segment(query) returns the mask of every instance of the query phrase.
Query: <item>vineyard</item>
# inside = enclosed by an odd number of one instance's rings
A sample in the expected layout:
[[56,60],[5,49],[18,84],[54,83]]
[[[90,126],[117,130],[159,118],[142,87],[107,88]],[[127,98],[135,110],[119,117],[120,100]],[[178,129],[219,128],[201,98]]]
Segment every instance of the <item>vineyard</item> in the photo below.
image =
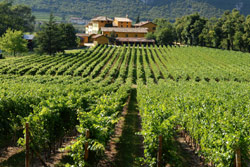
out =
[[[250,134],[250,72],[250,55],[245,53],[198,47],[138,46],[127,46],[117,47],[100,45],[93,48],[71,53],[59,53],[54,56],[42,56],[34,55],[15,58],[0,59],[0,148],[4,148],[15,143],[25,147],[25,123],[29,124],[31,151],[41,154],[45,160],[52,155],[61,145],[65,136],[75,133],[77,137],[67,149],[72,160],[71,165],[76,166],[97,166],[99,161],[103,158],[110,139],[115,133],[117,125],[121,121],[123,111],[134,96],[138,104],[139,116],[141,120],[141,130],[134,135],[142,135],[143,156],[136,158],[140,166],[148,166],[152,167],[162,165],[184,166],[176,151],[176,137],[180,135],[185,137],[197,156],[202,159],[204,165],[223,167],[237,166],[240,154],[241,166],[249,166]],[[159,160],[159,136],[162,136],[162,147],[161,160]],[[86,160],[86,142],[90,157]],[[86,130],[90,135],[86,138]],[[0,162],[0,167],[6,164]]]

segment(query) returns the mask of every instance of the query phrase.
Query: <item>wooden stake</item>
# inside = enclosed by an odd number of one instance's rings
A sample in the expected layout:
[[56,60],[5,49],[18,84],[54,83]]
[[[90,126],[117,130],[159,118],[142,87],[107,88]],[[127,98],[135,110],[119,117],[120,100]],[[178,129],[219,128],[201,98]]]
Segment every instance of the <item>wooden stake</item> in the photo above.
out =
[[[87,161],[89,154],[88,146],[88,142],[86,142],[85,145],[85,151],[84,160]],[[86,140],[89,139],[90,135],[89,129],[87,129],[85,136],[86,134]]]
[[30,166],[29,161],[29,151],[30,153],[29,146],[29,123],[26,122],[25,126],[26,130],[26,134],[25,138],[26,144],[26,152],[25,163],[25,167],[29,167]]
[[161,167],[162,165],[162,141],[163,139],[161,134],[159,137],[159,146],[157,156],[157,167]]
[[236,152],[236,167],[241,167],[241,154],[240,149],[237,149]]

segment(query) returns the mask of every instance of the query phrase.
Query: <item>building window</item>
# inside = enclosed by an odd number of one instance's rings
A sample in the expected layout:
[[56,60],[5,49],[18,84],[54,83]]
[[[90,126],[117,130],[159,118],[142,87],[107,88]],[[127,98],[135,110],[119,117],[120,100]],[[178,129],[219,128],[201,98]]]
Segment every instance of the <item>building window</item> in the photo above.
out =
[[118,34],[114,35],[117,37],[118,37]]
[[136,35],[135,33],[135,37],[138,37],[137,33]]
[[123,25],[120,26],[123,27]]
[[126,34],[126,37],[128,37],[128,34]]
[[128,25],[127,26],[128,28]]
[[156,27],[153,27],[153,30],[156,30]]

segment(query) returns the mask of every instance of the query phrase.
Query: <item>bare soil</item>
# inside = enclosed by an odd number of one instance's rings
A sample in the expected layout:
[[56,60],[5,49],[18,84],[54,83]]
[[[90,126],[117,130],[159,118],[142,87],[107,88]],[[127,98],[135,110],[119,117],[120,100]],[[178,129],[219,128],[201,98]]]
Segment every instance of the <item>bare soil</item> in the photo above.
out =
[[14,155],[19,153],[24,150],[22,149],[24,148],[18,147],[6,147],[8,148],[1,149],[0,152],[0,163],[1,163],[7,160]]
[[184,138],[179,135],[178,134],[176,141],[177,142],[180,156],[183,162],[184,165],[185,163],[185,167],[204,167],[203,163],[199,157],[195,152],[194,148],[193,148],[187,143],[186,142]]
[[123,109],[123,112],[122,112],[120,121],[117,124],[115,128],[115,132],[113,136],[111,138],[109,142],[105,151],[105,158],[100,161],[98,165],[98,167],[106,167],[112,164],[113,161],[114,163],[115,155],[116,155],[118,151],[117,150],[117,144],[116,144],[119,139],[122,135],[125,119],[126,116],[128,112],[128,104],[130,101],[131,96],[130,95],[126,104]]
[[[70,145],[72,144],[72,142],[76,141],[76,136],[73,136],[69,137],[65,137],[61,147],[57,149],[55,153],[52,154],[50,158],[45,161],[46,165],[49,167],[54,167],[58,165],[56,164],[59,164],[63,158],[67,155],[69,151],[64,149],[65,148]],[[38,158],[35,158],[31,164],[31,166],[36,167],[41,167],[43,166],[41,162]],[[45,160],[44,156],[42,156],[42,159]]]
[[[10,147],[0,150],[0,167],[21,167],[25,166],[25,152],[23,148],[17,147]],[[63,141],[61,148],[60,148],[58,148],[54,154],[52,154],[50,158],[45,161],[45,156],[41,154],[41,157],[48,167],[53,167],[60,163],[63,158],[68,154],[68,150],[64,150],[60,149],[66,147],[76,140],[75,138],[77,137],[73,136],[70,136],[72,137],[65,137],[64,142]],[[41,162],[35,155],[35,153],[34,153],[30,156],[31,160],[30,165],[32,167],[41,167],[43,166]]]
[[137,158],[139,157],[143,157],[143,152],[142,137],[136,134],[138,132],[141,130],[140,121],[140,117],[139,112],[137,108],[136,93],[136,89],[132,89],[132,91],[131,95],[128,100],[127,104],[124,108],[121,119],[117,125],[116,126],[115,133],[110,140],[106,150],[104,158],[99,162],[98,167],[131,167],[140,166],[138,163]]
[[[46,164],[47,162],[48,166],[52,167],[59,163],[60,163],[63,158],[63,157],[67,155],[69,151],[67,150],[58,149],[55,154],[52,155],[49,160],[47,160]],[[76,137],[67,137],[65,142],[62,144],[62,148],[66,148],[68,146],[72,144],[72,142],[76,141]]]

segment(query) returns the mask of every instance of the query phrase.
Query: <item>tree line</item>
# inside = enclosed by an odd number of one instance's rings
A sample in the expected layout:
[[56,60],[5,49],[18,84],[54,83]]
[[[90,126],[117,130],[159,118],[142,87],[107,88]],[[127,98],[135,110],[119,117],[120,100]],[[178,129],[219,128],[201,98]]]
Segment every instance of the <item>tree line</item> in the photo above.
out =
[[246,51],[250,52],[250,14],[246,17],[239,12],[239,11],[235,9],[231,11],[225,11],[221,17],[217,18],[211,18],[209,19],[201,16],[197,13],[177,18],[175,22],[171,23],[165,19],[155,19],[154,21],[157,25],[157,31],[153,34],[151,33],[147,34],[147,38],[152,39],[156,39],[159,44],[172,44],[174,42],[187,45],[202,46],[217,48],[232,50]]
[[56,23],[53,15],[51,14],[49,22],[42,25],[41,30],[35,33],[33,32],[35,24],[35,18],[32,14],[31,8],[23,5],[13,5],[13,3],[8,1],[0,2],[0,49],[15,56],[17,52],[18,53],[26,52],[29,50],[27,49],[28,41],[23,38],[24,33],[30,33],[35,35],[34,41],[31,41],[34,43],[35,51],[41,54],[45,53],[51,55],[57,52],[62,52],[66,49],[69,49],[77,47],[77,39],[76,34],[75,36],[76,31],[72,24]]
[[45,23],[42,27],[40,31],[37,32],[36,38],[36,42],[37,46],[35,50],[37,52],[41,54],[46,53],[50,55],[54,54],[57,52],[64,52],[65,49],[72,49],[77,47],[78,43],[78,41],[76,35],[76,31],[72,24],[63,23],[57,24],[55,21],[53,14],[52,15],[51,13],[49,22]]
[[7,30],[9,28],[22,31],[25,32],[30,32],[34,30],[35,18],[32,14],[32,12],[31,8],[28,7],[23,5],[13,5],[12,2],[10,2],[6,0],[7,1],[0,2],[0,36],[2,36]]

